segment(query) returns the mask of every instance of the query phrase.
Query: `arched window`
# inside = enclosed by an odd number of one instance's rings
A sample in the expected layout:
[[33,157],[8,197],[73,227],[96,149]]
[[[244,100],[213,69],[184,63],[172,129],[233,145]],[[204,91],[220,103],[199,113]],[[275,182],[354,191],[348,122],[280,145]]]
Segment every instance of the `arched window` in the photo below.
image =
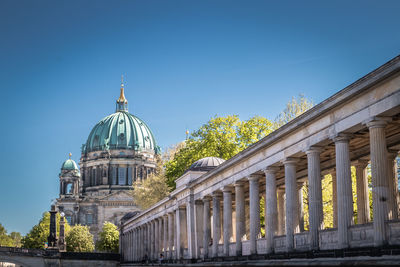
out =
[[67,183],[66,186],[66,194],[73,194],[73,184],[71,183]]

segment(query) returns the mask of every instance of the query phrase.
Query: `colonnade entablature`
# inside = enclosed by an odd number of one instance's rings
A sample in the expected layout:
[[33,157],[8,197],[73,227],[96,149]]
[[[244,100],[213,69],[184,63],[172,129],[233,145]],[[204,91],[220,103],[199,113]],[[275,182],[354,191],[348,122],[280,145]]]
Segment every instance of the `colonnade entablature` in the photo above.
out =
[[[121,230],[121,253],[125,262],[138,262],[146,258],[157,260],[162,252],[164,259],[197,259],[311,250],[342,249],[364,246],[379,247],[388,244],[400,244],[399,201],[396,158],[400,149],[400,60],[399,56],[360,79],[231,158],[210,170],[189,170],[175,182],[177,187],[168,197],[146,210],[122,223]],[[330,205],[332,209],[332,226],[324,225],[323,190],[329,190],[332,194]],[[354,171],[357,200],[353,204],[352,167]],[[328,176],[331,181],[329,188],[322,188],[322,183]],[[260,201],[265,203],[264,213],[260,214]],[[372,210],[368,198],[372,191]],[[369,174],[371,178],[370,186],[368,180]],[[305,187],[308,195],[304,197]],[[304,216],[306,209],[308,216]]]

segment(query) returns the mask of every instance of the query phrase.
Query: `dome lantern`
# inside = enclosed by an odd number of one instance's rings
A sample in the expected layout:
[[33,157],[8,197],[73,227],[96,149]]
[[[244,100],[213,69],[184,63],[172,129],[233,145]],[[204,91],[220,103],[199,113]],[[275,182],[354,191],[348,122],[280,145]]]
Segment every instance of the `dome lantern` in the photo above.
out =
[[120,95],[116,102],[116,112],[120,112],[120,111],[124,112],[128,112],[128,102],[126,98],[125,99],[124,91],[123,74],[121,77],[121,82]]

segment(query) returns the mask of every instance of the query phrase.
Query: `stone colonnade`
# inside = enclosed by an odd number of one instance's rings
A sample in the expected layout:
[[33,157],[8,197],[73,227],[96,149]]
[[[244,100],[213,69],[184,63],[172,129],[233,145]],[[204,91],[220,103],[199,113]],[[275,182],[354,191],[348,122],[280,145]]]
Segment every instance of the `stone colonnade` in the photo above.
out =
[[[140,214],[122,223],[121,232],[121,253],[126,262],[136,262],[148,259],[157,261],[162,253],[164,259],[174,260],[185,259],[201,259],[232,256],[329,249],[342,249],[366,246],[378,247],[388,244],[400,244],[400,230],[396,157],[400,149],[400,60],[399,56],[285,125],[214,169],[207,172],[189,170],[176,181],[176,189],[166,198]],[[329,229],[324,225],[322,182],[326,174],[332,176],[332,191],[333,228]],[[355,219],[352,186],[352,165],[356,170],[357,216]],[[308,220],[304,221],[302,189],[307,186]],[[265,202],[265,226],[261,224],[260,204],[263,197]],[[371,221],[369,195],[372,191],[372,221]],[[367,182],[371,174],[371,184]]]
[[[300,232],[299,199],[297,181],[297,166],[299,159],[292,157],[288,157],[282,161],[262,169],[264,175],[252,174],[200,198],[192,206],[192,201],[176,205],[175,209],[163,213],[144,224],[139,224],[123,235],[123,246],[129,248],[127,261],[158,260],[162,253],[164,259],[175,259],[212,258],[224,256],[235,256],[259,254],[259,239],[265,241],[265,253],[275,253],[278,244],[274,244],[280,236],[287,253],[297,248],[295,236]],[[386,119],[375,118],[367,122],[370,138],[370,163],[372,179],[373,205],[373,243],[377,247],[388,243],[388,235],[385,224],[388,219],[397,219],[398,210],[396,177],[397,173],[395,157],[397,152],[388,153],[385,135]],[[337,223],[337,248],[349,248],[349,229],[354,223],[350,152],[349,143],[352,135],[339,134],[331,139],[335,146],[335,166],[329,172],[335,177],[333,185],[336,190],[332,190],[335,210],[334,219]],[[307,171],[309,199],[309,230],[305,232],[308,236],[307,245],[309,249],[320,249],[320,234],[323,229],[323,214],[321,181],[322,177],[320,156],[324,149],[317,146],[312,146],[304,151],[307,158]],[[370,223],[368,192],[368,184],[366,170],[369,160],[361,159],[352,162],[356,169],[358,224]],[[261,238],[260,231],[260,182],[263,178],[265,185],[265,238]],[[277,174],[280,170],[284,172],[284,186],[277,186]],[[246,233],[246,195],[249,203],[249,233]],[[283,202],[283,191],[286,197]],[[285,231],[281,230],[284,223]]]

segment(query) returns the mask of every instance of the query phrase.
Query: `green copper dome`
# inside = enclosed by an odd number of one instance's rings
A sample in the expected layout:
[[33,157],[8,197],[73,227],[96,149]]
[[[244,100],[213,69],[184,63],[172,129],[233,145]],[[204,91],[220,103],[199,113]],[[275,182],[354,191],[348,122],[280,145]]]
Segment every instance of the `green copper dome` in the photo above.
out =
[[74,160],[70,159],[67,159],[62,165],[61,171],[62,170],[78,170],[77,164],[76,164]]
[[132,149],[138,151],[152,151],[158,154],[159,152],[159,148],[156,144],[155,139],[149,127],[140,119],[126,111],[121,111],[121,110],[106,117],[95,125],[90,134],[84,147],[85,152],[106,150],[111,149]]
[[137,151],[147,151],[159,154],[160,149],[156,144],[155,139],[150,129],[142,120],[128,112],[128,102],[125,97],[124,92],[124,84],[121,82],[120,96],[116,102],[116,112],[106,117],[96,124],[92,130],[87,140],[86,144],[83,145],[82,150],[83,153],[94,151],[100,151],[112,149],[131,149]]

